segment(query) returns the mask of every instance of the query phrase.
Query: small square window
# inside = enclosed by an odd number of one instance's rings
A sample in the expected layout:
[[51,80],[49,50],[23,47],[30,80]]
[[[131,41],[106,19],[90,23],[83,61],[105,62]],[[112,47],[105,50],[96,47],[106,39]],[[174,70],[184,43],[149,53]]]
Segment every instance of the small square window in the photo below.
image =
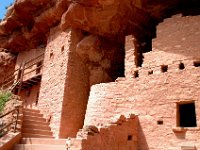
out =
[[138,70],[136,71],[134,71],[134,78],[138,78],[139,77],[139,73]]
[[182,127],[195,127],[197,126],[196,119],[195,104],[194,102],[189,102],[187,103],[177,103],[177,126]]
[[133,137],[132,135],[128,135],[128,141],[131,141]]
[[163,120],[158,120],[157,123],[159,125],[163,125]]
[[200,67],[200,61],[194,61],[193,64],[195,67]]
[[151,71],[148,71],[148,75],[152,75],[153,74],[153,70],[149,70]]
[[179,69],[181,70],[185,69],[185,65],[182,63],[179,64]]
[[163,73],[168,71],[168,66],[166,65],[161,65],[161,72]]

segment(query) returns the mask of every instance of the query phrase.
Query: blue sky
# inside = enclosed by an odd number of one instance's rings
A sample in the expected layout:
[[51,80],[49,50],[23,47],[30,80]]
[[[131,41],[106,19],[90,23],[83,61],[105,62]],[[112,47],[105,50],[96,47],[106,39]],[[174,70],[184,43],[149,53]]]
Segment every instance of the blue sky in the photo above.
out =
[[14,2],[14,0],[0,0],[0,19],[2,19],[3,18],[5,13],[6,13],[6,8],[5,7],[10,5],[10,4]]

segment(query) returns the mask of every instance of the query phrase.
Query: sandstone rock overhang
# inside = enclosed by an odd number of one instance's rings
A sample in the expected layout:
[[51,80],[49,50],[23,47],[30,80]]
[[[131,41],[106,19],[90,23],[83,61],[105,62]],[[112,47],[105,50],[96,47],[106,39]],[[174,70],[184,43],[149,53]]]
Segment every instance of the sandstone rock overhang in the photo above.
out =
[[17,0],[13,5],[9,7],[5,18],[0,23],[0,47],[8,49],[14,53],[46,44],[49,31],[52,27],[58,26],[60,29],[65,30],[70,27],[79,29],[94,34],[114,38],[120,38],[130,34],[134,34],[140,38],[140,35],[151,38],[155,37],[156,24],[172,14],[176,11],[180,11],[186,5],[188,10],[189,6],[195,7],[199,7],[199,3],[198,0],[190,0],[192,1],[184,0],[166,0],[164,1],[150,0],[80,0]]

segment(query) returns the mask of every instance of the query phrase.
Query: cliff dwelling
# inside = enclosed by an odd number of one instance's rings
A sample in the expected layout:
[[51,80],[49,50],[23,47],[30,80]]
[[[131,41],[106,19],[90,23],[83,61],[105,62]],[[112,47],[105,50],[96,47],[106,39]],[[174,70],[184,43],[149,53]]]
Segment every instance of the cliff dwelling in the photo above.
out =
[[[31,0],[17,0],[8,8],[5,17],[0,23],[0,89],[19,96],[22,104],[17,109],[17,117],[15,121],[14,134],[12,127],[5,135],[1,133],[2,139],[12,133],[13,137],[0,145],[0,150],[27,150],[31,149],[38,150],[134,150],[200,150],[200,14],[200,2],[196,0],[175,0],[171,1],[141,0]],[[0,118],[6,116],[1,114]]]

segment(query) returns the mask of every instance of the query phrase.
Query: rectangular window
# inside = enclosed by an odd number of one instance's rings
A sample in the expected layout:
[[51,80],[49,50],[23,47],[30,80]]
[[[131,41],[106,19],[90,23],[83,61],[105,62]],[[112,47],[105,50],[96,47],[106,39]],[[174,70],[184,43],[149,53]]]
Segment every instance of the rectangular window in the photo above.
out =
[[182,103],[177,103],[177,126],[184,127],[195,127],[197,126],[196,119],[195,104],[193,101],[192,102]]
[[39,74],[41,72],[42,62],[41,61],[37,63],[36,68],[36,74]]

